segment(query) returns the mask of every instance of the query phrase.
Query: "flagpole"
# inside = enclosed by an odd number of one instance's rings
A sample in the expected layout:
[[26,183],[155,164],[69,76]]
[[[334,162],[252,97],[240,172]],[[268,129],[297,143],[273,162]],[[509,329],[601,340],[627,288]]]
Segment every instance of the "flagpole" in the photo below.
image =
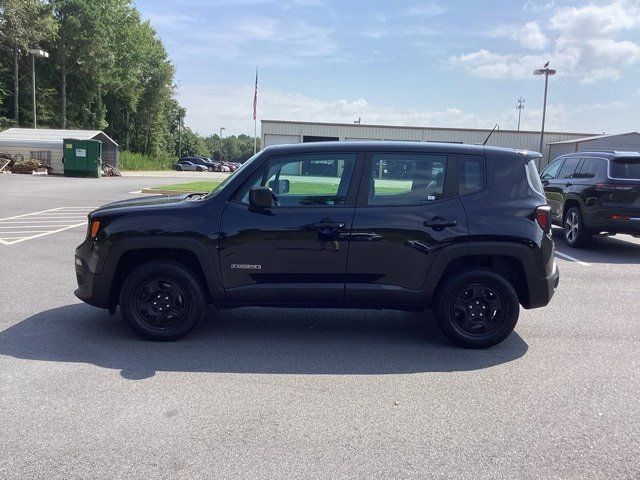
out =
[[257,152],[257,99],[258,77],[258,68],[256,65],[256,74],[255,79],[254,96],[253,111],[254,127],[254,156]]

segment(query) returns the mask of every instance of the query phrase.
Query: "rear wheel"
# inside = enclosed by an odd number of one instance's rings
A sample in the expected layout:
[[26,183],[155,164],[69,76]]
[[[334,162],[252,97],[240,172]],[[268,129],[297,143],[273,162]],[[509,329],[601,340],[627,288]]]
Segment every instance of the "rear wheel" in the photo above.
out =
[[436,313],[439,326],[448,339],[458,345],[469,348],[486,348],[497,344],[504,340],[514,329],[519,315],[519,303],[517,295],[513,287],[505,278],[490,271],[480,270],[474,270],[460,273],[449,279],[436,300]]
[[178,263],[161,261],[153,261],[137,267],[127,276],[122,286],[119,301],[122,315],[131,329],[140,336],[147,339],[166,341],[178,339],[193,330],[203,317],[205,308],[205,299],[196,274],[184,265]]
[[175,169],[177,171],[181,171],[183,170],[181,166],[176,166]]
[[210,165],[207,169],[209,172],[213,172],[214,170],[215,169],[211,166]]
[[201,167],[196,167],[196,171],[201,172],[203,171],[203,168]]
[[564,224],[564,236],[567,244],[572,247],[579,248],[587,245],[592,238],[592,233],[588,231],[584,223],[582,213],[579,207],[571,207],[565,215]]

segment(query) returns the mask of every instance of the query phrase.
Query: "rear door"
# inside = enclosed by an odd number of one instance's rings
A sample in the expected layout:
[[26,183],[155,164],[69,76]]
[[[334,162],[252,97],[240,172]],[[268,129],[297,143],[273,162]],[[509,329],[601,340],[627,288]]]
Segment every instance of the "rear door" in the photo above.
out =
[[[422,290],[429,269],[441,247],[456,242],[465,242],[468,234],[467,219],[461,202],[457,196],[457,176],[458,156],[433,153],[371,152],[364,165],[350,240],[345,299],[347,303],[380,304],[414,304],[420,302]],[[467,168],[469,186],[484,181],[484,157],[476,157],[477,162]]]

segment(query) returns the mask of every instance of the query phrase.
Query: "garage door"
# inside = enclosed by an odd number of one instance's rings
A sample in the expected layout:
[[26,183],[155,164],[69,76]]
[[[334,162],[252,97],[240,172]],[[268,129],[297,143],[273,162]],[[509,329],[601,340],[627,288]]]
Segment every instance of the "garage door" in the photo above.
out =
[[264,147],[276,145],[287,144],[293,144],[300,143],[300,135],[284,135],[264,134]]

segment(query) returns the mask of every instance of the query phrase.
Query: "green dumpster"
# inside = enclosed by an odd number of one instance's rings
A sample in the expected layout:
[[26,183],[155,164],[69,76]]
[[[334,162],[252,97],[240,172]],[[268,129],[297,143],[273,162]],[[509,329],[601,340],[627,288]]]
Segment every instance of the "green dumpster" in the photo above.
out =
[[100,178],[102,171],[102,142],[95,140],[63,139],[64,165],[64,175],[75,177],[93,177]]

